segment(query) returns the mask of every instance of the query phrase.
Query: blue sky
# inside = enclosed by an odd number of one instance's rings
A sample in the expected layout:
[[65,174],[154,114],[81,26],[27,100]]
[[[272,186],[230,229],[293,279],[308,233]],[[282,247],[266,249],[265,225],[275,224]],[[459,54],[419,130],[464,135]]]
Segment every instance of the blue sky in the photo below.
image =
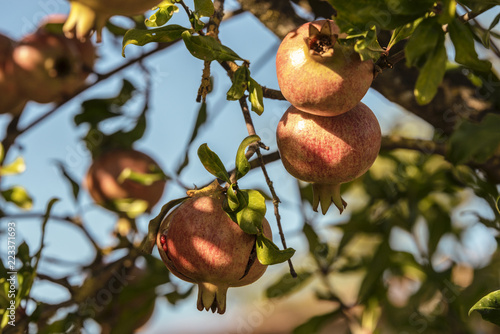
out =
[[[77,208],[71,198],[69,186],[63,179],[54,161],[61,161],[70,167],[70,172],[78,180],[82,179],[90,163],[90,156],[79,139],[85,134],[86,128],[74,128],[73,117],[78,112],[82,101],[87,99],[113,96],[119,88],[123,78],[130,80],[140,89],[144,89],[144,83],[138,66],[133,67],[93,87],[61,108],[53,115],[19,138],[19,149],[12,149],[7,159],[11,160],[21,153],[26,160],[27,170],[22,175],[6,178],[3,184],[19,184],[27,187],[35,200],[33,212],[42,212],[48,200],[54,196],[63,199],[55,207],[56,214],[73,214],[78,210],[82,210],[85,223],[100,246],[113,243],[112,232],[116,217],[93,204],[86,191],[82,190],[81,207]],[[195,101],[203,63],[189,54],[182,44],[178,44],[148,58],[145,64],[153,73],[153,88],[146,135],[137,143],[136,148],[152,155],[168,174],[172,174],[182,161],[199,106]],[[212,68],[216,86],[213,93],[208,96],[208,124],[202,128],[190,151],[190,164],[181,175],[181,182],[187,185],[202,185],[210,181],[211,177],[198,160],[195,151],[200,144],[205,143],[220,156],[222,161],[230,168],[238,146],[247,133],[238,103],[225,101],[225,95],[231,84],[223,70],[214,64]],[[196,311],[194,295],[174,309],[164,301],[159,301],[148,333],[161,333],[166,323],[173,334],[181,329],[196,332],[196,324],[203,324],[204,329],[213,328],[215,333],[239,319],[239,305],[250,298],[260,298],[264,287],[278,274],[287,271],[286,265],[280,265],[269,269],[259,284],[235,290],[229,290],[229,311],[224,317]],[[238,17],[222,24],[220,36],[223,43],[251,62],[252,75],[261,85],[278,89],[273,58],[280,41],[249,14],[243,14]],[[16,40],[34,30],[37,23],[48,13],[68,13],[68,2],[61,0],[43,0],[33,1],[19,0],[3,4],[0,13],[0,32]],[[279,161],[268,165],[270,176],[283,203],[280,208],[288,245],[298,250],[296,258],[304,254],[303,239],[298,232],[303,224],[298,210],[299,200],[294,179],[287,174]],[[58,221],[49,221],[44,256],[84,264],[92,258],[91,247],[78,230]],[[385,134],[396,124],[418,128],[423,137],[431,136],[430,128],[424,123],[388,102],[370,90],[363,100],[375,113],[381,124],[382,129]],[[102,43],[97,47],[100,58],[96,67],[97,73],[105,73],[151,47],[129,46],[126,51],[127,59],[122,59],[120,44],[105,32]],[[254,115],[255,126],[264,143],[276,150],[274,134],[277,123],[288,106],[286,102],[265,100],[265,113],[260,117]],[[18,218],[18,244],[26,239],[33,253],[39,246],[40,232],[40,220]],[[64,290],[47,283],[36,283],[32,296],[55,303],[68,295]],[[52,109],[50,105],[30,103],[22,115],[21,124],[28,124],[46,111]],[[250,175],[241,181],[240,187],[266,189],[263,175],[253,170]],[[43,261],[40,271],[56,276],[65,275],[77,268],[71,265],[62,267]],[[162,200],[164,202],[184,195],[183,189],[170,182]],[[268,204],[268,218],[274,231],[274,241],[279,244],[272,206]],[[143,97],[138,93],[128,112],[138,114]],[[185,14],[180,12],[174,15],[173,22],[186,26],[187,22]],[[146,231],[149,217],[142,217],[139,221],[139,230]],[[0,133],[3,138],[7,117],[0,115]],[[328,221],[334,221],[339,216],[330,209]],[[235,8],[235,1],[226,1],[226,8]]]

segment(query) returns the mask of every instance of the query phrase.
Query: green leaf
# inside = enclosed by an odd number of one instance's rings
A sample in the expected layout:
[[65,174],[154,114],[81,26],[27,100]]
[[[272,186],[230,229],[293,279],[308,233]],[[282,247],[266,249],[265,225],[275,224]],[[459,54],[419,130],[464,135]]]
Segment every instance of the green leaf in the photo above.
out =
[[26,167],[24,159],[20,156],[19,156],[12,162],[0,168],[0,174],[1,176],[10,175],[14,175],[22,173],[26,170]]
[[252,135],[245,138],[241,143],[238,148],[235,161],[236,173],[236,178],[237,180],[241,178],[249,172],[251,166],[249,162],[245,155],[246,148],[252,144],[260,141],[260,137],[256,135]]
[[128,198],[123,199],[116,199],[109,203],[105,206],[114,211],[118,211],[116,212],[124,213],[130,218],[136,218],[147,211],[149,205],[147,201],[140,199]]
[[457,19],[455,19],[449,23],[448,28],[449,34],[455,48],[455,61],[472,69],[482,72],[488,72],[491,68],[491,63],[488,61],[479,59],[475,49],[473,34],[468,26],[464,24]]
[[455,0],[443,0],[441,4],[441,9],[438,20],[440,24],[445,25],[443,24],[448,24],[452,21],[454,20],[456,13],[456,6],[457,4]]
[[125,182],[125,180],[130,180],[142,185],[148,186],[152,185],[155,181],[167,180],[168,178],[158,166],[154,166],[154,170],[151,170],[151,172],[145,173],[141,173],[133,170],[129,168],[125,168],[120,174],[117,179],[118,182],[121,183]]
[[265,216],[266,210],[265,198],[259,191],[250,189],[244,190],[238,190],[238,199],[241,208],[236,214],[236,221],[243,231],[249,234],[259,234],[262,230],[262,222]]
[[73,196],[74,199],[77,200],[79,193],[80,187],[79,183],[75,181],[73,177],[69,174],[65,166],[62,162],[58,161],[56,161],[56,163],[60,171],[64,177],[69,183],[71,187]]
[[160,212],[157,216],[150,220],[148,227],[148,233],[144,240],[143,240],[139,249],[143,252],[147,254],[151,254],[156,241],[156,237],[158,233],[161,223],[171,209],[185,201],[189,197],[182,197],[184,198],[175,199],[170,201],[162,206]]
[[189,29],[183,27],[175,24],[153,29],[138,29],[134,28],[127,31],[127,32],[123,38],[122,47],[122,56],[125,57],[125,47],[131,44],[142,46],[153,42],[164,43],[168,43],[173,42],[180,39],[183,33],[188,31]]
[[159,27],[164,25],[170,20],[174,13],[178,12],[178,7],[170,0],[163,0],[157,7],[156,12],[149,17],[150,18],[145,20],[145,25],[149,27]]
[[211,36],[193,36],[187,29],[182,33],[182,37],[185,43],[186,47],[193,56],[199,59],[206,61],[226,61],[245,60],[240,57],[231,49],[221,44],[218,40]]
[[5,152],[4,147],[2,143],[0,143],[0,164],[4,162],[3,161],[5,157]]
[[27,210],[31,209],[33,204],[33,200],[27,192],[26,189],[20,186],[14,186],[6,190],[3,190],[1,193],[3,197],[6,201],[14,203],[17,206],[22,209]]
[[333,311],[325,314],[314,316],[309,319],[304,323],[297,327],[293,330],[292,334],[313,334],[320,333],[320,331],[327,323],[332,322],[339,316],[342,315],[342,311],[340,308]]
[[243,97],[248,86],[248,80],[250,72],[247,66],[240,66],[235,72],[233,76],[233,80],[231,88],[227,91],[227,100],[233,101],[238,100]]
[[403,40],[411,36],[413,33],[415,29],[420,23],[422,21],[422,17],[412,22],[407,24],[399,27],[394,30],[393,32],[390,40],[387,47],[387,50],[391,49],[394,45]]
[[198,156],[207,171],[218,178],[228,183],[231,183],[229,175],[225,167],[220,159],[216,153],[209,149],[208,145],[205,143],[200,146],[198,150]]
[[290,259],[294,255],[295,251],[293,248],[289,248],[281,250],[269,239],[262,234],[257,235],[256,245],[257,257],[260,263],[264,265],[271,265],[281,263],[286,261]]
[[204,17],[202,16],[208,17],[212,16],[214,13],[214,6],[211,0],[194,0],[195,12],[199,17]]
[[309,280],[313,275],[313,273],[308,271],[297,272],[297,277],[294,277],[289,273],[284,274],[278,281],[274,283],[266,289],[266,298],[277,298],[285,296],[297,290],[302,288]]
[[377,39],[377,33],[376,28],[373,24],[370,29],[361,33],[355,33],[349,34],[345,40],[347,43],[345,44],[352,44],[354,49],[360,56],[361,60],[365,61],[371,59],[375,61],[379,59],[381,54],[385,52],[385,51],[380,45]]
[[446,70],[447,56],[446,49],[444,45],[444,35],[442,38],[443,43],[438,43],[433,53],[427,60],[424,66],[420,70],[415,86],[414,92],[417,102],[421,105],[427,104],[434,98],[443,79]]
[[329,253],[329,249],[328,244],[320,241],[319,237],[310,224],[305,223],[303,227],[303,232],[308,242],[309,247],[309,251],[320,264],[323,264],[323,260],[327,257]]
[[262,88],[254,79],[250,77],[248,85],[249,94],[249,98],[251,105],[251,110],[258,114],[259,116],[263,113],[264,109],[263,96],[263,92]]
[[480,163],[484,162],[493,155],[500,146],[500,115],[489,113],[483,119],[480,123],[475,123],[467,120],[462,122],[452,134],[448,143],[447,158],[455,164],[463,164],[467,162],[472,161]]
[[238,211],[237,210],[240,206],[240,199],[239,199],[237,194],[234,189],[235,184],[231,184],[227,191],[227,201],[230,212]]
[[469,316],[474,310],[480,313],[483,319],[488,321],[500,327],[500,289],[485,296],[478,301],[469,311]]
[[422,67],[431,56],[439,45],[444,45],[444,32],[441,25],[440,25],[435,17],[431,17],[423,20],[416,28],[405,46],[405,51],[406,63],[409,67],[413,66]]
[[411,22],[431,11],[434,5],[435,1],[431,0],[411,1],[398,1],[398,2],[383,0],[352,0],[348,1],[342,0],[327,0],[336,9],[337,13],[336,22],[344,33],[348,30],[354,28],[358,31],[365,31],[366,27],[374,24],[378,27],[385,30],[392,30]]

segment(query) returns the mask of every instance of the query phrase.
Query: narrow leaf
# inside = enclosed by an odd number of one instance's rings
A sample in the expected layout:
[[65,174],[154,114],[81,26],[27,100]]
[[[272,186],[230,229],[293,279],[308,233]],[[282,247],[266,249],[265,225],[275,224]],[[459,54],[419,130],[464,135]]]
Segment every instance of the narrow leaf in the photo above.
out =
[[180,39],[184,31],[188,31],[188,29],[178,25],[168,25],[168,26],[152,29],[144,30],[146,29],[135,29],[135,28],[128,30],[123,38],[122,47],[122,56],[125,57],[125,47],[131,44],[142,46],[152,42],[165,43],[173,42]]
[[19,156],[12,162],[0,168],[0,175],[14,175],[19,174],[25,171],[26,167],[24,159],[20,156]]
[[249,81],[248,87],[249,93],[249,98],[251,105],[251,110],[258,114],[259,116],[263,113],[264,109],[263,96],[263,91],[261,85],[258,84],[254,79],[250,78]]
[[32,209],[33,201],[31,197],[27,192],[26,189],[20,186],[14,186],[10,188],[1,192],[2,197],[7,201],[11,202],[20,208],[26,210]]
[[[243,198],[239,198],[240,205],[241,209],[236,213],[236,221],[240,227],[243,231],[249,234],[259,234],[262,230],[262,222],[264,218],[266,211],[265,199],[263,195],[257,190],[248,189],[246,190],[239,190],[238,193]],[[241,203],[247,203],[244,207]]]
[[234,212],[235,211],[239,208],[240,204],[240,201],[234,190],[234,184],[231,184],[227,191],[227,202],[230,209],[230,210]]
[[328,323],[333,321],[342,314],[342,310],[340,308],[333,311],[325,314],[314,316],[309,319],[304,323],[297,327],[293,330],[292,334],[309,334],[320,333],[322,328]]
[[75,181],[73,177],[69,174],[65,166],[62,162],[58,161],[56,161],[56,163],[60,171],[66,180],[67,180],[71,187],[73,196],[74,199],[77,200],[79,193],[80,187],[79,183]]
[[172,200],[162,206],[160,213],[157,216],[150,220],[148,227],[148,234],[142,242],[140,248],[141,251],[148,254],[151,254],[155,243],[158,231],[159,231],[160,225],[163,220],[167,215],[169,211],[179,204],[186,200],[189,197],[184,197],[178,199]]
[[198,156],[200,160],[208,172],[220,179],[228,183],[231,183],[229,175],[225,167],[220,159],[216,153],[209,149],[208,145],[205,143],[200,146],[198,150]]
[[194,0],[195,10],[195,12],[199,15],[197,16],[204,17],[202,16],[208,17],[212,16],[214,13],[214,6],[211,0]]
[[477,71],[485,72],[491,70],[491,63],[488,61],[479,59],[475,49],[473,34],[468,26],[464,24],[457,19],[455,19],[449,23],[448,30],[455,49],[455,61]]
[[469,316],[474,310],[480,313],[483,319],[493,323],[498,326],[500,326],[500,289],[485,296],[478,301],[469,311]]
[[406,63],[409,67],[413,66],[422,67],[434,52],[435,48],[444,43],[444,33],[441,26],[437,21],[437,18],[425,18],[416,28],[405,46],[405,51]]
[[182,37],[184,41],[187,48],[192,55],[197,58],[206,61],[226,61],[245,60],[238,56],[235,52],[229,48],[223,45],[212,36],[193,36],[188,30],[182,31]]
[[443,43],[438,43],[431,57],[427,59],[426,63],[421,69],[415,85],[414,93],[417,101],[420,105],[428,104],[435,96],[442,81],[445,73],[447,60],[447,56],[446,49],[444,45],[444,36],[443,38]]
[[264,265],[271,265],[281,263],[286,261],[290,259],[294,255],[295,251],[293,248],[288,248],[281,251],[276,244],[262,234],[257,235],[256,245],[257,257],[260,263]]
[[178,7],[170,0],[165,0],[157,6],[156,12],[149,17],[150,18],[145,20],[145,25],[149,27],[159,27],[164,25],[170,20],[174,13],[178,12]]
[[250,72],[247,66],[240,66],[235,72],[233,76],[233,80],[231,88],[227,91],[227,100],[233,101],[238,100],[243,97],[247,88],[248,84],[248,80]]
[[236,171],[236,178],[237,180],[247,174],[251,167],[249,162],[245,155],[246,148],[250,145],[259,141],[260,141],[260,137],[256,135],[252,135],[245,138],[241,143],[238,148],[235,161]]
[[390,40],[388,44],[387,49],[388,50],[391,48],[396,44],[402,40],[406,39],[412,35],[415,29],[422,20],[421,17],[413,22],[407,24],[399,27],[394,30]]

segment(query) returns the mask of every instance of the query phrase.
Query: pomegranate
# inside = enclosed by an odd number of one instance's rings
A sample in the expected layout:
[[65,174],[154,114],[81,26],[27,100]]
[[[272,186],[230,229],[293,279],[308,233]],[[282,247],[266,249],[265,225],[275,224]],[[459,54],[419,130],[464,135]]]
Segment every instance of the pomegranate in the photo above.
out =
[[[170,213],[162,222],[157,237],[157,246],[161,257],[169,270],[178,277],[184,280],[198,285],[198,296],[197,307],[199,311],[212,309],[222,315],[226,309],[226,295],[229,287],[236,287],[251,284],[263,275],[267,267],[263,265],[257,260],[255,250],[256,236],[246,233],[234,222],[230,218],[222,208],[223,202],[223,194],[215,192],[212,194],[189,198]],[[265,217],[262,222],[264,235],[270,239],[273,233]]]
[[114,209],[113,201],[125,199],[138,199],[147,202],[147,212],[149,212],[152,208],[162,197],[166,182],[164,179],[156,180],[148,185],[129,179],[119,180],[121,174],[127,168],[134,172],[144,174],[158,172],[160,169],[159,165],[149,156],[141,152],[133,150],[117,149],[104,152],[94,160],[86,174],[85,185],[91,196],[97,204]]
[[76,37],[77,39],[84,40],[88,38],[95,29],[96,32],[96,41],[101,43],[101,32],[107,21],[111,16],[116,15],[130,16],[144,13],[152,8],[161,2],[161,0],[70,0],[71,7],[68,18],[63,28],[66,35],[70,38]]
[[8,113],[15,114],[19,114],[23,109],[26,103],[27,99],[22,96],[16,83],[12,55],[13,49],[14,51],[15,42],[8,37],[0,33],[0,92],[2,96],[0,100],[0,114]]
[[336,42],[341,32],[333,20],[319,20],[307,23],[287,34],[280,45],[276,57],[276,65],[278,84],[285,98],[298,109],[313,114],[323,116],[332,116],[339,115],[355,107],[366,93],[372,82],[374,66],[372,60],[362,61],[352,47],[343,46]]
[[277,127],[277,143],[283,165],[290,174],[300,180],[312,183],[313,191],[313,208],[316,212],[319,204],[321,204],[322,213],[325,215],[331,203],[335,203],[341,214],[346,205],[340,194],[340,184],[354,180],[366,172],[371,166],[377,157],[381,143],[381,132],[379,124],[373,112],[360,101],[355,107],[342,115],[330,117],[318,116],[303,112],[292,106],[283,115]]
[[79,45],[80,42],[68,40],[64,35],[47,31],[42,25],[36,32],[25,36],[15,48],[13,52],[13,56],[17,81],[22,93],[31,100],[42,103],[58,102],[74,94],[84,83],[93,66],[95,56],[90,56],[90,52],[94,53],[93,47],[86,45]]

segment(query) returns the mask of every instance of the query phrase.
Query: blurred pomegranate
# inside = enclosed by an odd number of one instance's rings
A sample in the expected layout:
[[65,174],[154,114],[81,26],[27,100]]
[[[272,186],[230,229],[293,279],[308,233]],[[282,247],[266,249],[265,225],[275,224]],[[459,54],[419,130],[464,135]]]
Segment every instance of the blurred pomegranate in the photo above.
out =
[[0,103],[0,114],[8,113],[15,114],[19,114],[23,109],[27,99],[21,95],[16,80],[15,81],[14,66],[12,56],[13,51],[16,43],[8,37],[0,33],[0,92],[1,96]]
[[[226,296],[228,288],[242,286],[253,283],[263,275],[267,267],[261,264],[256,257],[255,248],[255,235],[247,234],[234,222],[230,218],[222,208],[223,194],[215,192],[209,196],[194,197],[187,200],[170,213],[161,224],[157,239],[157,246],[161,257],[168,269],[175,275],[184,280],[198,285],[198,296],[197,307],[199,311],[212,309],[220,314],[226,313]],[[264,235],[271,239],[272,233],[269,224],[264,217],[262,222]]]
[[63,28],[66,35],[70,38],[75,37],[80,40],[85,40],[91,35],[93,31],[96,31],[96,41],[101,43],[101,32],[107,21],[110,17],[116,15],[129,16],[141,14],[152,8],[161,2],[161,0],[143,0],[139,1],[135,0],[75,0],[70,1],[71,5],[69,16]]
[[91,42],[83,43],[74,39],[70,40],[56,30],[47,28],[50,23],[58,23],[61,19],[57,17],[49,18],[42,23],[37,31],[22,38],[18,45],[14,48],[13,55],[17,83],[23,95],[29,99],[41,103],[58,102],[76,93],[83,85],[87,77],[92,70],[95,60],[95,50]]
[[116,209],[113,201],[128,199],[138,199],[147,202],[147,211],[149,212],[162,196],[166,182],[164,179],[152,181],[151,184],[146,184],[127,178],[120,181],[120,177],[126,168],[133,172],[142,174],[153,173],[157,173],[160,169],[159,165],[149,156],[141,152],[133,150],[115,149],[103,153],[96,158],[91,165],[87,173],[85,181],[85,185],[94,201],[100,205]]

